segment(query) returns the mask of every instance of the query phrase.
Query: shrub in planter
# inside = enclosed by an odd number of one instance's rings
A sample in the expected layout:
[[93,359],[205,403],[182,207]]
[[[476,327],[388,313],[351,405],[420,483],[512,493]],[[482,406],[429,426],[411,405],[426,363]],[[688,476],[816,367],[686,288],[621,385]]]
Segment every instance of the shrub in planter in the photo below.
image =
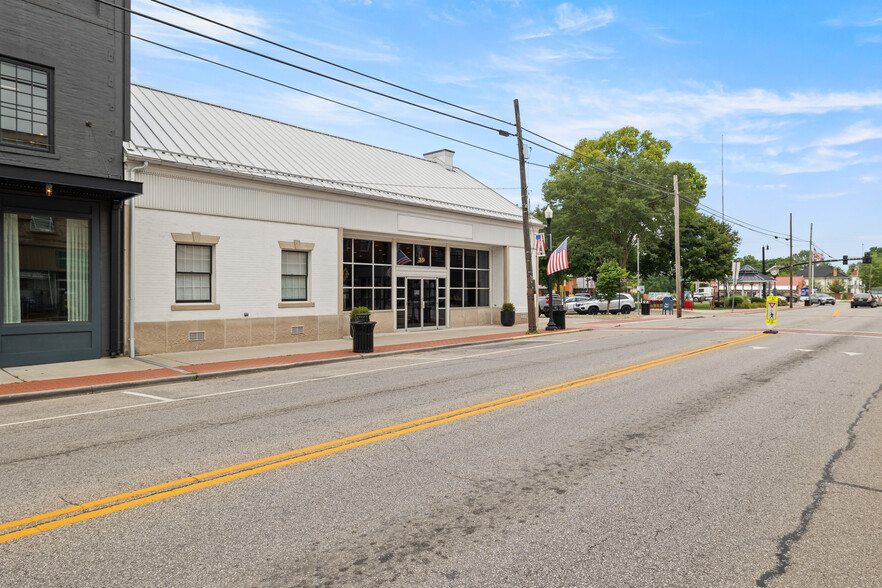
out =
[[[365,322],[369,321],[370,317],[370,309],[363,306],[355,307],[350,311],[350,323],[357,322]],[[350,336],[353,336],[353,329],[350,325]]]
[[503,326],[510,326],[514,325],[515,321],[515,308],[513,304],[509,302],[505,302],[502,306],[500,319]]

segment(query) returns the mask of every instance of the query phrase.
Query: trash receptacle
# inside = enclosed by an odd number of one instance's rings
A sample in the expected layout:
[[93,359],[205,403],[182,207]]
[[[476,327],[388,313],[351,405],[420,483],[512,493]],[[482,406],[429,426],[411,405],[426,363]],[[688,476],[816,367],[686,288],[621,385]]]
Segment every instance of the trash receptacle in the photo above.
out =
[[553,310],[554,321],[558,329],[566,329],[566,311],[564,306],[561,310]]
[[555,325],[557,329],[566,329],[566,306],[562,304],[556,304],[552,306],[552,317]]
[[694,305],[693,300],[685,300],[684,305],[684,309],[687,310],[692,310],[694,309]]
[[353,353],[372,353],[374,350],[374,338],[373,333],[376,322],[370,321],[354,321],[350,323],[353,341]]
[[652,304],[648,301],[642,301],[641,304],[641,315],[650,315],[651,305]]

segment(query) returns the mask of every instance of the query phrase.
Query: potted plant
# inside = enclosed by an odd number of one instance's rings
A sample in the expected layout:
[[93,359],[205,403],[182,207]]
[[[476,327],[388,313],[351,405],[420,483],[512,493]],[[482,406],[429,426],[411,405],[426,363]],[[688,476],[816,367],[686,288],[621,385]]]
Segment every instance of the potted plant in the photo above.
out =
[[358,306],[353,308],[350,312],[350,336],[353,336],[354,329],[353,331],[352,323],[361,323],[369,321],[370,317],[370,309],[366,307],[362,306]]
[[353,340],[353,353],[372,353],[374,350],[374,342],[373,331],[376,323],[369,320],[370,316],[370,310],[366,307],[354,307],[350,313],[350,334]]
[[511,302],[506,302],[502,305],[500,318],[502,326],[513,326],[515,322],[515,307]]

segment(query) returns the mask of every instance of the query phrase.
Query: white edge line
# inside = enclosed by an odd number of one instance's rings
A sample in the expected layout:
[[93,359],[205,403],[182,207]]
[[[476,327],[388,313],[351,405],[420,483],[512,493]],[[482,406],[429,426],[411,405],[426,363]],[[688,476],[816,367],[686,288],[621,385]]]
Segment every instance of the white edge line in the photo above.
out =
[[123,391],[124,394],[132,395],[167,402],[172,402],[177,401],[174,399],[166,398],[139,392],[131,391]]
[[0,424],[0,428],[9,426],[27,424],[81,416],[84,416],[101,413],[128,409],[165,403],[162,401],[158,401],[156,402],[149,402],[131,405],[127,405],[122,407],[116,407],[83,412],[42,418],[16,422]]
[[[412,367],[412,365],[402,365],[348,373],[286,382],[256,387],[217,392],[174,399],[164,398],[131,391],[123,391],[124,394],[140,396],[157,400],[156,401],[96,410],[7,423],[0,423],[0,428],[77,417],[168,403],[212,397],[237,393],[315,382],[320,381],[367,374]],[[514,350],[507,349],[472,355],[465,358],[459,357],[428,360],[417,365],[421,366],[436,363],[466,359],[506,352],[510,352]],[[514,351],[523,351],[567,343],[573,340],[565,340],[519,348]]]

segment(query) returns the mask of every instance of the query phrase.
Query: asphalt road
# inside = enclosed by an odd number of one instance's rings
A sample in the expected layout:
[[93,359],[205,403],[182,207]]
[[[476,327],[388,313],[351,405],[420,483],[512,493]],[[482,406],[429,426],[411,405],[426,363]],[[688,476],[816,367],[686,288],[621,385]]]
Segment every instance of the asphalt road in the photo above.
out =
[[613,326],[593,317],[572,321],[595,330],[300,368],[225,379],[0,406],[0,583],[4,586],[794,586],[880,586],[882,566],[882,310],[836,306],[781,312],[778,335],[763,335],[762,315],[733,315]]

